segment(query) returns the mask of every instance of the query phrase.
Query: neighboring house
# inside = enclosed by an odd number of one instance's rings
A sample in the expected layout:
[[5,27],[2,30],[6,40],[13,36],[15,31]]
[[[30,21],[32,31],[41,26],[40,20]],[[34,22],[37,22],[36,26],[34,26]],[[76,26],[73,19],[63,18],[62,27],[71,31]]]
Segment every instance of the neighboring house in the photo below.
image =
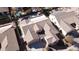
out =
[[[25,42],[26,40],[27,44],[31,44],[37,46],[35,47],[39,47],[39,45],[43,44],[42,47],[43,45],[42,49],[43,48],[47,45],[51,43],[57,42],[59,39],[56,35],[58,33],[59,33],[52,24],[48,18],[43,15],[40,16],[35,18],[29,19],[27,19],[30,20],[27,24],[26,22],[27,20],[22,20],[24,21],[19,22],[19,25],[22,31],[23,37]],[[39,43],[33,44],[35,42],[44,42],[40,44],[41,43],[37,44]]]
[[76,14],[77,16],[79,13],[79,7],[62,7],[57,10],[65,12],[70,12],[74,11]]
[[9,11],[8,7],[0,7],[0,12],[9,12]]
[[14,29],[16,29],[12,27],[13,25],[11,22],[10,24],[6,25],[8,24],[4,25],[0,25],[0,50],[3,51],[17,51],[15,50],[19,51],[19,47],[16,36],[15,31]]
[[76,17],[74,12],[61,12],[57,11],[59,12],[55,12],[51,14],[50,15],[49,17],[51,21],[52,22],[60,29],[58,30],[62,30],[63,35],[65,35],[70,31],[76,29],[78,29],[79,27],[79,18],[78,20],[77,15]]

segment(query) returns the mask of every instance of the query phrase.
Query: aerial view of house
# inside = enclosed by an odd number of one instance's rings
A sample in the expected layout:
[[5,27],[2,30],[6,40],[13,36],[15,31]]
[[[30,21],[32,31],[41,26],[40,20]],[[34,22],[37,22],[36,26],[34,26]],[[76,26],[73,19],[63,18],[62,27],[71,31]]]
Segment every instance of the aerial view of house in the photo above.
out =
[[79,8],[77,7],[0,7],[0,51],[79,51]]

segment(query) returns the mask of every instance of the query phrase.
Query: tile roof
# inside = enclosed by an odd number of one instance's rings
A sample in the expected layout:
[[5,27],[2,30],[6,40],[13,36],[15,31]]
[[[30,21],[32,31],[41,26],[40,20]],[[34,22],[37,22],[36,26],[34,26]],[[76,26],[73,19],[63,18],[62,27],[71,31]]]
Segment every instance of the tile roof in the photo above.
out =
[[50,15],[54,15],[60,24],[60,20],[63,20],[69,24],[74,23],[79,24],[79,19],[78,18],[75,14],[75,12],[63,12],[57,11],[59,12],[55,12]]
[[[26,36],[26,32],[28,35],[27,31],[28,30],[29,30],[33,38],[35,40],[39,39],[39,35],[36,33],[34,32],[36,31],[39,29],[44,29],[45,33],[46,31],[49,32],[48,31],[52,34],[47,36],[48,37],[49,36],[48,40],[50,37],[53,37],[54,40],[54,38],[58,40],[60,39],[56,37],[58,36],[52,36],[55,35],[58,33],[59,33],[57,29],[55,29],[55,28],[52,24],[48,18],[40,19],[40,17],[38,18],[37,16],[37,19],[32,21],[33,22],[29,21],[31,22],[26,24],[22,23],[26,21],[19,22],[21,23],[19,25],[23,31],[25,36]],[[30,40],[29,43],[31,40],[31,39],[28,39],[29,40]],[[25,40],[28,41],[26,40],[27,38],[27,37],[26,38]],[[40,16],[43,17],[45,16]],[[46,33],[45,34],[46,37]],[[21,24],[22,24],[22,25],[21,26]],[[37,30],[36,29],[37,27]],[[50,33],[48,33],[48,34],[49,34]],[[30,36],[28,36],[28,37],[29,37]],[[49,39],[49,41],[50,41],[50,40]],[[53,43],[53,40],[52,41]],[[32,41],[33,41],[33,40],[32,40]]]

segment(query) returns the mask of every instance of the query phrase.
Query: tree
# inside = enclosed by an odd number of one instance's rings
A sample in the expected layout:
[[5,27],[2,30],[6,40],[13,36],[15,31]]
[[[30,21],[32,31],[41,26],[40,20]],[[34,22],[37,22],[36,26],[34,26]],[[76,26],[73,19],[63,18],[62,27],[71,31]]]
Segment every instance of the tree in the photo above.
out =
[[74,41],[73,42],[73,37],[69,35],[67,35],[63,40],[65,44],[67,44],[69,46],[73,45]]

